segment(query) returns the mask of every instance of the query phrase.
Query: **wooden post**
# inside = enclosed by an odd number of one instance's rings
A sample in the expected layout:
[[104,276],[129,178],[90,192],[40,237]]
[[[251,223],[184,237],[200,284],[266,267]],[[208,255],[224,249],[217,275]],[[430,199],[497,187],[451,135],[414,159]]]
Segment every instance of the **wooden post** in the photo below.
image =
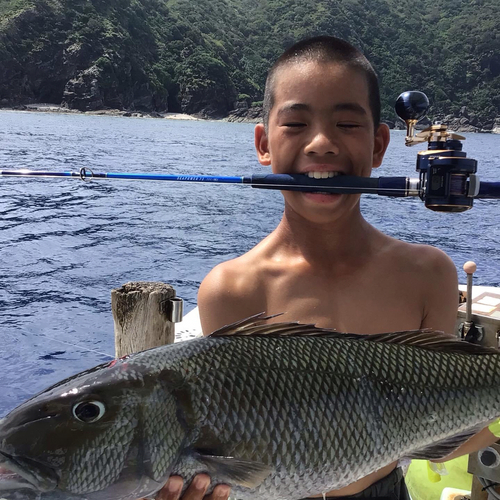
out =
[[130,282],[117,289],[111,291],[111,303],[114,322],[115,340],[115,356],[120,357],[131,353],[175,342],[174,324],[170,320],[171,299],[175,297],[176,293],[172,286],[164,283],[154,282]]

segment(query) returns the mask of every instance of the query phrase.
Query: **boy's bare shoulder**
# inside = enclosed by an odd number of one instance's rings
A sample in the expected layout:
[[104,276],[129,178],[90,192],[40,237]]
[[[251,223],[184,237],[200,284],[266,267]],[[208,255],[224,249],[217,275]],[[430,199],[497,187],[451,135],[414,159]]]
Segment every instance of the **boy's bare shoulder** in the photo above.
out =
[[451,272],[456,274],[456,269],[454,264],[450,257],[444,252],[437,248],[429,245],[410,243],[390,238],[391,242],[388,246],[387,257],[395,264],[408,266],[406,267],[414,272],[422,273],[423,277],[430,275],[435,276],[437,272],[439,274]]
[[223,262],[212,269],[202,282],[198,292],[198,302],[200,313],[200,317],[204,333],[207,334],[223,326],[260,312],[265,312],[266,302],[263,291],[262,272],[263,262],[259,250],[254,248],[242,256]]
[[240,297],[246,295],[250,292],[256,291],[259,285],[258,270],[260,263],[250,256],[245,254],[241,256],[221,263],[214,267],[203,280],[200,286],[200,294],[213,293],[219,298],[231,299],[235,297]]
[[444,286],[448,288],[457,287],[457,271],[454,263],[446,253],[435,247],[423,244],[409,243],[386,236],[385,244],[381,246],[380,258],[375,260],[382,268],[383,273],[390,275],[397,280],[405,280],[411,286],[423,289],[426,293],[433,289],[437,290]]
[[458,304],[458,284],[457,271],[455,265],[449,256],[439,249],[428,245],[410,243],[394,240],[388,250],[385,260],[387,267],[387,272],[392,272],[393,276],[399,283],[402,289],[411,288],[422,307],[422,319],[421,328],[431,328],[449,333],[453,333],[454,326]]

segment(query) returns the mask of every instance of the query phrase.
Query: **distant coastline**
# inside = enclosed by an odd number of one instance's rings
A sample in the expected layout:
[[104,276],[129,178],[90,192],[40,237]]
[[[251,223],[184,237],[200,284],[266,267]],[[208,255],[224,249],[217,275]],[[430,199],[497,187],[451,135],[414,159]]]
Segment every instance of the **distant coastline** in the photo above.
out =
[[104,116],[117,116],[141,118],[162,118],[176,120],[205,120],[205,118],[188,114],[169,112],[165,113],[141,111],[127,111],[115,109],[106,109],[90,111],[82,111],[48,103],[33,103],[35,104],[18,105],[12,106],[0,107],[0,111],[16,111],[39,112],[49,113],[72,114],[76,114]]
[[[168,112],[161,113],[154,111],[136,111],[112,109],[105,109],[89,111],[83,111],[49,103],[32,103],[10,106],[0,107],[0,111],[18,111],[51,113],[125,117],[138,118],[151,118],[177,120],[206,121],[222,121],[242,123],[257,123],[261,122],[260,110],[250,109],[248,113],[230,113],[228,116],[220,118],[212,118],[196,114],[193,115],[184,113]],[[500,134],[500,118],[497,118],[494,123],[494,127],[490,130],[482,130],[467,123],[460,124],[461,118],[453,118],[449,116],[443,122],[447,124],[450,130],[455,132],[476,133],[487,133]],[[392,130],[404,130],[404,125],[401,121],[382,120]],[[421,130],[432,124],[428,118],[424,118],[416,127]]]

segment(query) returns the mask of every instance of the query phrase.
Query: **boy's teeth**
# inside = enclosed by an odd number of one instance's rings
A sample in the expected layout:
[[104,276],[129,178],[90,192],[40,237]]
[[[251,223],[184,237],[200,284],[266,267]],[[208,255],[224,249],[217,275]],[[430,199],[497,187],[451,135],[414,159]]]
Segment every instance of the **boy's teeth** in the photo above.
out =
[[311,171],[306,173],[307,176],[311,178],[319,179],[323,179],[335,177],[335,176],[340,175],[340,172],[332,172],[334,171],[326,172],[321,172]]

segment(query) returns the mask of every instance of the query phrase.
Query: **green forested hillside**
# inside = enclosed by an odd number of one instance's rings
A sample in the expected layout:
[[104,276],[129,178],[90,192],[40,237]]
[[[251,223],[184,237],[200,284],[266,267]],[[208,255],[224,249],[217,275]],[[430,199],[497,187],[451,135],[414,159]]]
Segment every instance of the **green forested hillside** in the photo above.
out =
[[345,38],[361,48],[374,64],[381,78],[384,118],[393,119],[392,105],[399,92],[416,88],[427,93],[431,100],[434,114],[459,114],[460,110],[481,128],[488,127],[500,113],[500,2],[493,0],[282,0],[0,0],[0,101],[4,104],[35,102],[65,103],[69,107],[85,110],[107,108],[186,112],[218,117],[227,115],[238,101],[247,105],[261,101],[266,72],[270,64],[287,46],[305,36],[331,34]]

